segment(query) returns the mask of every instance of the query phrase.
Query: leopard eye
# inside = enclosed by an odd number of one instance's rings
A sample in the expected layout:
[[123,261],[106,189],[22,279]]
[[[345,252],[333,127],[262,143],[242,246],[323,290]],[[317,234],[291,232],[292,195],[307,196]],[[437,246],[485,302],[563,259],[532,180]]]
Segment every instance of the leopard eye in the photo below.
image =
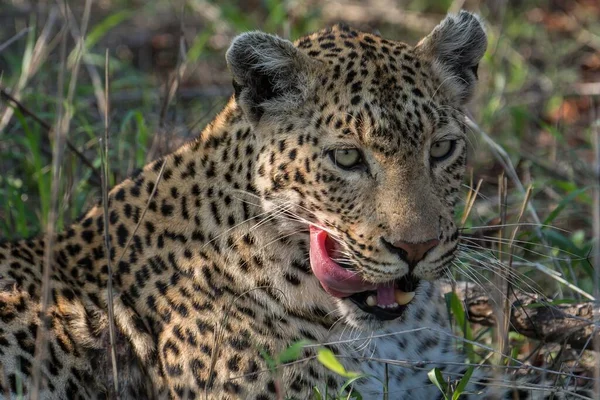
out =
[[344,169],[350,169],[359,165],[362,163],[362,156],[359,150],[354,148],[348,148],[344,149],[337,149],[329,151],[329,156],[336,165]]
[[438,162],[443,160],[449,157],[453,152],[455,147],[456,141],[454,140],[444,140],[433,143],[430,150],[430,156],[434,162]]

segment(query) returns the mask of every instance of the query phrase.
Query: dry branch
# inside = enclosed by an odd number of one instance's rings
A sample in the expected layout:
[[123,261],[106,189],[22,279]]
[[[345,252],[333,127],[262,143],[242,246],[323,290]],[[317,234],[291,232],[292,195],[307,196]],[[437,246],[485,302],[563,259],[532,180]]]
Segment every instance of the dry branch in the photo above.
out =
[[[510,329],[530,338],[549,343],[569,344],[577,350],[591,349],[591,335],[600,338],[598,329],[595,329],[593,318],[593,302],[584,302],[573,304],[566,304],[552,305],[541,296],[528,294],[514,289],[508,299],[511,307],[510,324]],[[493,288],[480,287],[471,283],[460,282],[455,285],[455,292],[463,303],[469,321],[486,326],[496,326],[496,312],[491,294],[498,289]],[[444,293],[452,291],[451,283],[443,283],[442,288]]]

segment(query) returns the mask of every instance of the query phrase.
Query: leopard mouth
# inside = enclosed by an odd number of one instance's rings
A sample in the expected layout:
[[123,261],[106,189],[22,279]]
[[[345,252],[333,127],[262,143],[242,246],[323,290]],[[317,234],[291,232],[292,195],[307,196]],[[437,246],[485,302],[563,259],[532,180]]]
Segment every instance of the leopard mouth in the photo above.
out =
[[310,226],[310,261],[313,272],[326,292],[337,298],[349,300],[363,311],[372,315],[381,320],[392,320],[401,317],[414,297],[420,282],[415,276],[408,275],[390,282],[374,283],[366,281],[352,270],[350,265],[333,261],[331,256],[335,251],[334,243],[328,236],[326,232],[315,227]]
[[393,282],[393,289],[394,299],[391,303],[385,304],[380,304],[380,290],[373,290],[356,293],[351,295],[347,298],[363,311],[373,315],[381,320],[392,320],[402,316],[415,296],[416,290],[420,284],[420,280],[411,276],[398,279]]

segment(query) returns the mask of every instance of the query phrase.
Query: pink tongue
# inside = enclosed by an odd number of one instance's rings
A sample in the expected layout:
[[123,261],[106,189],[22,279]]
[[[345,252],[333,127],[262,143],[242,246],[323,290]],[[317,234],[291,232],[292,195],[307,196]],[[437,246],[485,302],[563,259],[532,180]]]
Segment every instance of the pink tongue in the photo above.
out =
[[[328,236],[326,232],[310,225],[310,263],[314,274],[320,282],[322,286],[329,294],[340,298],[347,297],[353,294],[370,290],[377,290],[378,304],[392,304],[394,301],[394,291],[393,286],[389,286],[370,284],[358,276],[356,272],[353,272],[340,266],[332,260],[327,253],[326,242]],[[382,299],[390,302],[384,302],[379,300],[382,295]]]

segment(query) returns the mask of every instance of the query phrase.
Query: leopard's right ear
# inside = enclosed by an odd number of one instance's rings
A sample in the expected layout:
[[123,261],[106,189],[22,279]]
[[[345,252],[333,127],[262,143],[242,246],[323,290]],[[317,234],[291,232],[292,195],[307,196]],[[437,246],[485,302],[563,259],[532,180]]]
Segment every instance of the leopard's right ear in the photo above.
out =
[[296,107],[307,99],[309,93],[314,86],[317,66],[317,62],[296,48],[291,42],[272,35],[261,32],[250,32],[238,36],[234,39],[226,54],[226,59],[232,74],[236,100],[243,110],[250,122],[255,125],[266,115],[274,115]]

